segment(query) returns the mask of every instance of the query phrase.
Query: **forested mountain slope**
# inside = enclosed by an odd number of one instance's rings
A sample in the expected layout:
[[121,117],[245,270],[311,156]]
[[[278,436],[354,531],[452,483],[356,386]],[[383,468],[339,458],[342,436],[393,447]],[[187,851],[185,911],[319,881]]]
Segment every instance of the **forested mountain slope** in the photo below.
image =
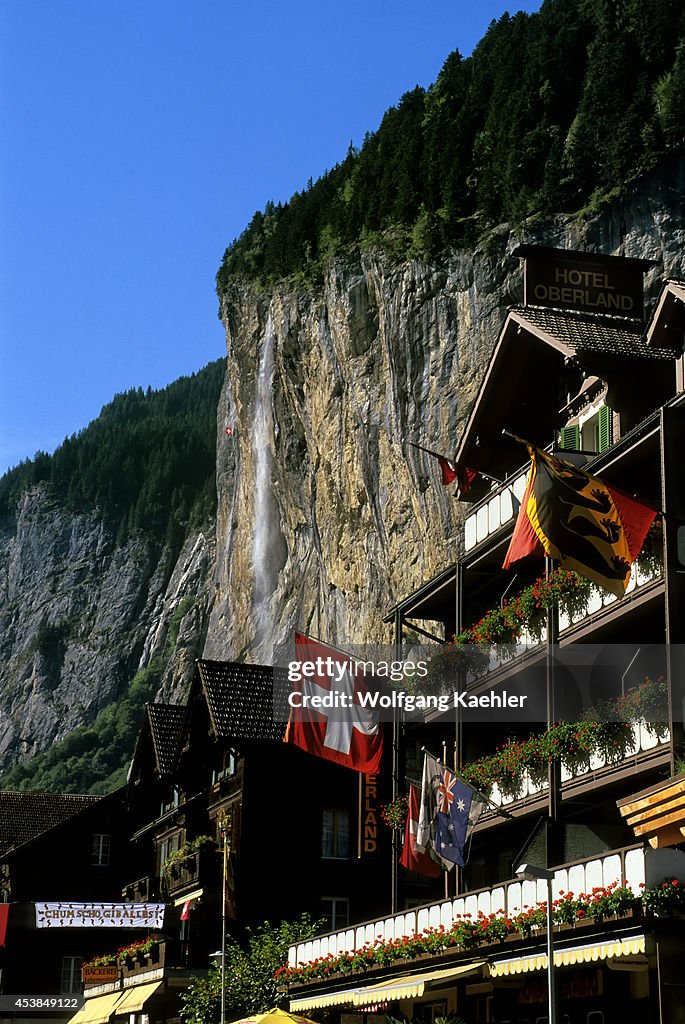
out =
[[545,0],[538,14],[505,15],[491,26],[471,57],[464,60],[456,50],[448,56],[433,86],[426,90],[417,86],[387,112],[377,130],[368,134],[358,152],[352,147],[338,165],[283,205],[269,204],[227,250],[217,278],[220,295],[233,277],[245,276],[261,285],[290,275],[321,281],[328,257],[358,248],[364,251],[381,242],[386,252],[400,256],[431,257],[452,248],[473,245],[485,230],[503,222],[520,224],[528,217],[578,211],[618,191],[685,146],[685,5],[679,0]]

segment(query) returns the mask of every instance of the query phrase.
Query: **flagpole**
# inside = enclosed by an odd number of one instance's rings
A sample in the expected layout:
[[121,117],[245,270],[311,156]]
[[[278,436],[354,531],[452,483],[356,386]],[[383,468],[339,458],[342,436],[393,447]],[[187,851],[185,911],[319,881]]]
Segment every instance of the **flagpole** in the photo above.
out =
[[437,758],[423,745],[421,752],[427,754],[433,758],[439,766],[448,770],[467,786],[487,804],[494,812],[508,820],[513,820],[514,816],[496,805],[488,796],[480,790],[469,780],[464,777],[461,773],[454,769],[450,768],[444,762]]
[[225,1024],[225,1000],[226,978],[226,941],[227,923],[226,916],[227,878],[228,848],[228,822],[224,819],[221,825],[221,832],[223,840],[222,888],[221,949],[222,949],[221,964],[221,993],[220,1024]]
[[[397,799],[399,792],[399,730],[398,709],[393,705],[392,736],[392,794],[393,802]],[[396,914],[398,905],[399,873],[398,869],[399,851],[399,836],[397,830],[393,828],[391,846],[391,914]],[[395,651],[397,660],[402,661],[402,616],[398,608],[395,613]]]

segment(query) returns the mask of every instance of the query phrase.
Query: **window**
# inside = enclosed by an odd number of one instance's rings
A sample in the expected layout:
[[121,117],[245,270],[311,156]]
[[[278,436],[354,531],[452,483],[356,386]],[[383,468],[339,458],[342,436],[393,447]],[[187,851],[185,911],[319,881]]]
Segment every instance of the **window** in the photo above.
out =
[[608,449],[612,443],[612,414],[608,406],[604,404],[590,411],[586,417],[580,416],[581,446],[583,450],[600,453]]
[[594,453],[600,453],[608,449],[613,442],[612,429],[612,411],[607,405],[603,404],[590,410],[585,414],[580,416],[578,422],[573,425],[566,426],[559,431],[558,440],[559,447],[564,450]]
[[228,778],[236,774],[236,759],[233,750],[224,750],[222,758],[222,767],[219,769],[215,767],[212,771],[212,784],[216,784],[223,779]]
[[425,1003],[415,1006],[415,1017],[423,1024],[435,1024],[436,1018],[443,1018],[447,1016],[447,1000],[438,1001]]
[[324,920],[323,929],[324,932],[335,931],[347,927],[349,923],[349,899],[346,897],[322,897],[321,902],[322,916]]
[[325,809],[323,813],[322,828],[322,857],[334,859],[345,859],[349,857],[349,814],[348,810],[332,809]]
[[111,838],[109,834],[94,834],[92,837],[92,843],[91,864],[95,866],[108,866],[110,862],[110,854]]
[[161,804],[161,814],[163,815],[173,810],[179,806],[180,800],[179,790],[175,787],[172,787],[166,794]]
[[162,871],[164,863],[169,855],[178,851],[181,847],[181,833],[177,832],[163,839],[159,847],[159,870]]
[[81,969],[82,963],[82,958],[78,956],[64,956],[62,960],[60,992],[64,994],[71,993],[80,993],[82,990]]

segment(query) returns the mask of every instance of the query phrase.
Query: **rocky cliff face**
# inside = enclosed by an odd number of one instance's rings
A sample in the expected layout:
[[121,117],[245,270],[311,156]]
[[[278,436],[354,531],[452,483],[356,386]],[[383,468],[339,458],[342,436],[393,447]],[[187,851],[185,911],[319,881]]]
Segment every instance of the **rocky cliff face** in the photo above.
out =
[[281,286],[264,295],[236,285],[223,299],[221,311],[227,332],[228,374],[219,417],[238,424],[236,434],[220,443],[218,460],[217,589],[206,645],[207,656],[270,660],[298,628],[336,643],[392,640],[391,628],[381,620],[392,605],[458,557],[460,541],[460,512],[449,488],[442,488],[435,462],[405,444],[413,440],[451,455],[509,304],[522,301],[521,268],[511,251],[521,241],[653,259],[658,264],[647,278],[648,294],[653,298],[662,277],[685,273],[683,204],[685,173],[681,162],[643,182],[631,198],[584,219],[567,218],[514,233],[504,226],[473,252],[457,252],[438,266],[414,262],[391,266],[379,251],[332,264],[321,289],[313,293]]
[[390,607],[459,556],[461,515],[450,488],[441,487],[435,461],[406,445],[413,440],[448,454],[453,450],[509,304],[522,301],[520,261],[508,255],[520,240],[658,260],[646,283],[652,299],[663,276],[685,276],[685,165],[680,161],[643,184],[631,198],[584,219],[565,219],[516,233],[503,226],[473,252],[457,252],[442,262],[392,264],[378,251],[333,263],[319,291],[279,287],[265,295],[237,285],[221,302],[228,347],[228,370],[217,416],[217,481],[219,501],[216,531],[191,534],[177,559],[158,558],[140,537],[120,548],[96,514],[68,514],[40,487],[25,495],[14,517],[0,525],[0,769],[50,746],[123,692],[137,670],[164,653],[168,663],[158,697],[182,701],[196,656],[269,661],[298,628],[336,643],[391,640],[391,628],[381,620]]
[[161,691],[169,699],[181,700],[203,641],[208,605],[208,584],[214,564],[214,536],[190,535],[174,564],[166,551],[158,561],[149,543],[140,537],[120,547],[97,514],[73,514],[62,509],[42,486],[24,494],[14,519],[0,525],[0,767],[7,767],[49,747],[81,723],[93,720],[97,712],[124,692],[136,671],[167,650],[169,628],[176,612],[178,632]]

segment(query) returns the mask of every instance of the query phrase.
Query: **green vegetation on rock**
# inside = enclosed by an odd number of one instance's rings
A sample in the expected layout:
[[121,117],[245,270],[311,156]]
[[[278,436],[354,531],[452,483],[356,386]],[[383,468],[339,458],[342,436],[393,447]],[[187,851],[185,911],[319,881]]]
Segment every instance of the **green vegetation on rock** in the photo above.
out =
[[488,228],[503,221],[519,223],[531,215],[579,211],[624,187],[685,146],[685,5],[679,0],[546,0],[537,14],[506,14],[491,26],[469,59],[450,53],[434,85],[426,91],[417,87],[386,112],[377,131],[367,135],[358,152],[351,145],[344,160],[285,204],[269,203],[225,253],[216,281],[220,296],[235,278],[248,278],[258,287],[285,277],[317,282],[330,256],[358,247],[365,251],[379,244],[394,258],[432,256],[448,248],[472,244]]
[[91,724],[78,727],[66,738],[24,764],[17,765],[0,777],[0,789],[7,790],[105,794],[112,791],[125,783],[129,763],[140,727],[145,703],[153,700],[160,683],[164,666],[163,659],[157,658],[136,674],[128,690],[122,698],[104,708]]

